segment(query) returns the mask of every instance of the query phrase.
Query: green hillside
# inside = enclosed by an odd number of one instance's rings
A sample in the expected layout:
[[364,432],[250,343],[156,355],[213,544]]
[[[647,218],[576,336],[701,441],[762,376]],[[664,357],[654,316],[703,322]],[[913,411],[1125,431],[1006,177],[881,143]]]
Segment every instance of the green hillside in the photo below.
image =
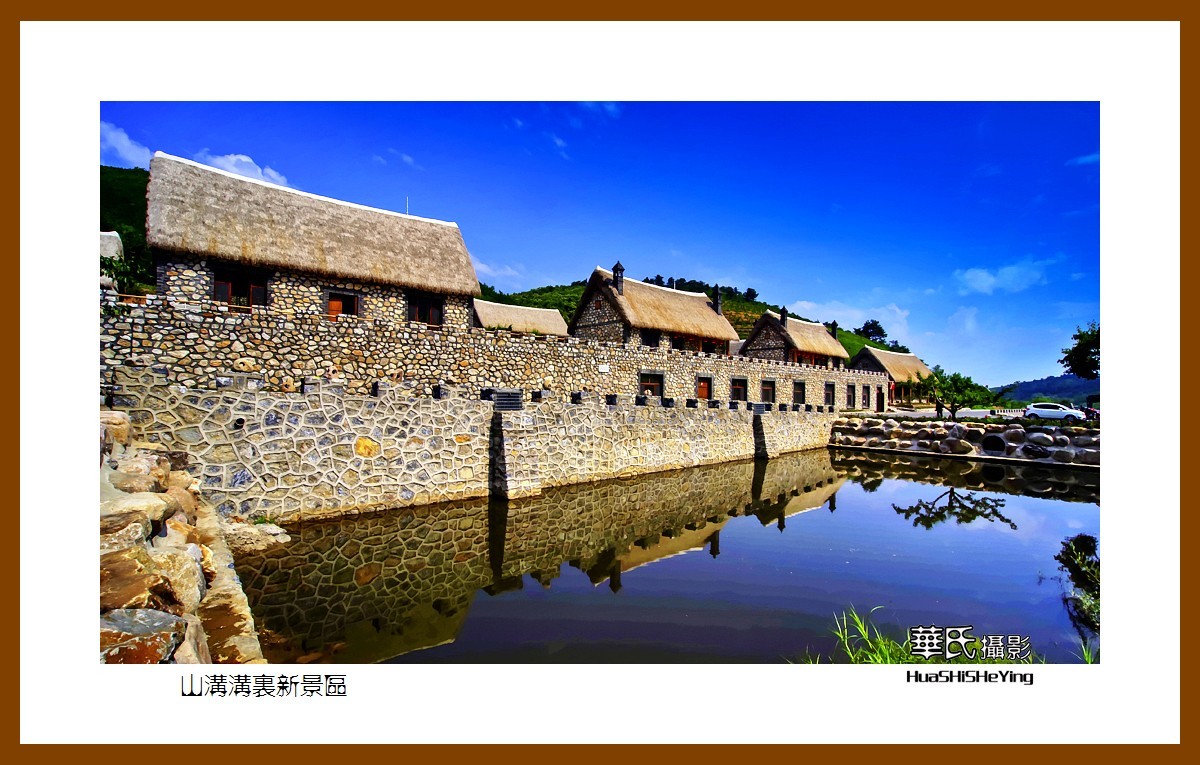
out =
[[121,291],[139,293],[153,291],[155,282],[154,265],[145,241],[148,171],[138,168],[128,169],[100,166],[100,231],[116,231],[121,237],[124,250],[124,266],[115,273]]
[[[1087,380],[1069,374],[1013,383],[1013,389],[1006,394],[1006,398],[1013,401],[1027,402],[1046,401],[1058,402],[1064,400],[1068,400],[1077,405],[1085,405],[1087,396],[1100,394],[1100,380]],[[991,390],[999,390],[998,387]]]

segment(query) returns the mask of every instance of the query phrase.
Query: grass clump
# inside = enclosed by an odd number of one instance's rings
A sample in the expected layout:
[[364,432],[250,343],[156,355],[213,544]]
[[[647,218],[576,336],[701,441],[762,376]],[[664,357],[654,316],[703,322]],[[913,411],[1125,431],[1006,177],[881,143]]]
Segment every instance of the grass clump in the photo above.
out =
[[[877,606],[871,609],[866,616],[860,615],[852,605],[848,610],[834,616],[834,634],[837,639],[836,652],[827,659],[832,663],[867,664],[1030,664],[1041,661],[1031,650],[1026,658],[1014,660],[1005,658],[983,658],[982,642],[977,639],[967,645],[974,654],[974,659],[961,654],[949,660],[939,655],[928,659],[912,654],[910,642],[907,638],[902,642],[884,633],[870,621],[870,615],[884,606]],[[822,663],[822,656],[809,653],[802,658],[802,663]]]

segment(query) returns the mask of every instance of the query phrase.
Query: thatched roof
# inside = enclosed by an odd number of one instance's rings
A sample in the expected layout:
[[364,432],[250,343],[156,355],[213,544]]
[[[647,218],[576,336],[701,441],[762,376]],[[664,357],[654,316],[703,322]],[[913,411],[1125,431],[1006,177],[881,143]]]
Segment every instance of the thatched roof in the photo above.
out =
[[154,247],[262,267],[288,269],[365,282],[389,284],[448,294],[479,295],[478,281],[458,225],[411,216],[322,197],[247,178],[158,152],[151,161],[147,218],[147,242]]
[[535,332],[546,335],[568,336],[567,324],[558,310],[509,305],[480,300],[476,298],[473,302],[476,316],[481,327],[488,328],[506,328],[518,332]]
[[[856,355],[851,364],[851,368],[858,368],[864,364],[881,367],[895,382],[915,382],[921,377],[932,374],[931,370],[914,354],[883,350],[869,346],[864,346]],[[869,364],[869,359],[875,361],[874,365]]]
[[119,259],[123,258],[123,244],[118,232],[100,232],[99,249],[99,256],[115,259]]
[[832,336],[823,324],[801,320],[789,315],[786,326],[781,323],[779,314],[771,311],[765,311],[756,324],[747,339],[747,343],[767,326],[772,326],[778,329],[792,347],[801,352],[839,358],[849,358],[849,354],[841,343]]
[[612,283],[612,271],[597,267],[592,274],[580,305],[581,311],[596,290],[604,290],[626,322],[634,328],[644,328],[719,340],[738,340],[739,336],[727,319],[714,311],[709,295],[661,287],[629,278],[624,279],[623,294],[618,294]]

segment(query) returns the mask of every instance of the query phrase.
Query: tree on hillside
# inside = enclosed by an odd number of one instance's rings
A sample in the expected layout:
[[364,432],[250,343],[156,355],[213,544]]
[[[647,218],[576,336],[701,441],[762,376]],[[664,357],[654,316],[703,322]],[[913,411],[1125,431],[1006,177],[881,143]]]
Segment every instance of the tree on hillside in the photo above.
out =
[[753,288],[747,288],[745,292],[745,299],[752,302],[757,300],[758,295],[757,291]]
[[1072,347],[1063,349],[1063,357],[1058,361],[1069,372],[1083,379],[1094,380],[1098,378],[1100,365],[1100,340],[1098,323],[1092,321],[1086,329],[1078,327],[1076,333],[1071,337],[1076,341]]
[[888,344],[888,349],[896,352],[907,353],[911,352],[909,347],[901,344],[897,340],[893,340]]
[[970,377],[957,373],[947,374],[938,366],[933,368],[932,373],[921,378],[915,386],[918,393],[928,397],[949,411],[952,420],[957,421],[957,412],[964,408],[975,405],[988,405],[994,400],[995,394],[986,387],[975,382]]
[[656,275],[654,278],[652,283],[658,286],[665,286],[664,278],[660,275]]
[[878,342],[884,342],[887,336],[886,332],[879,321],[875,319],[870,319],[865,321],[863,325],[852,330],[854,334],[856,334]]

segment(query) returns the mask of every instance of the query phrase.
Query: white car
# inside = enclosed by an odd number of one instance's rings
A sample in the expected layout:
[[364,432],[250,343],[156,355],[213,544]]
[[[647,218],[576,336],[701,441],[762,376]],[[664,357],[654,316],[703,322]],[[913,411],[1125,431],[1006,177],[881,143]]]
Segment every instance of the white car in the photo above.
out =
[[1049,419],[1060,419],[1067,423],[1071,423],[1086,420],[1086,413],[1057,403],[1035,403],[1026,407],[1024,414],[1025,418],[1034,419],[1044,418]]

